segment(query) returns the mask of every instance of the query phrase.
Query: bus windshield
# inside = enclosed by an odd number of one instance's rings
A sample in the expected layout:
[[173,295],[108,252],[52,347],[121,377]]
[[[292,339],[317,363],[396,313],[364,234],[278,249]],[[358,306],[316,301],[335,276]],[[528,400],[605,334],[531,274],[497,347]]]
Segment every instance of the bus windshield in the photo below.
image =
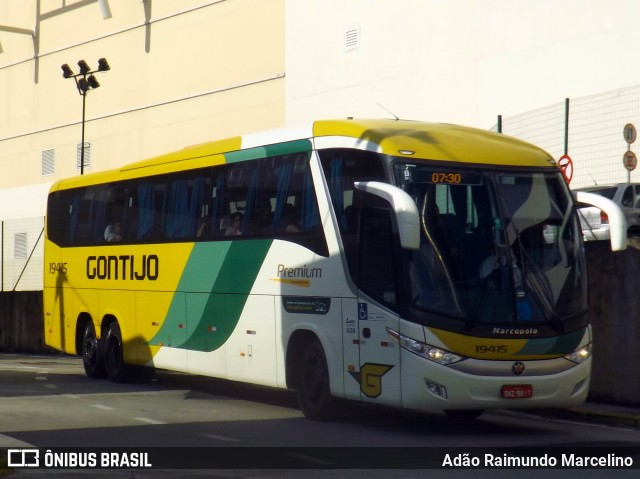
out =
[[512,172],[457,168],[451,169],[417,163],[395,163],[395,177],[399,185],[415,199],[420,213],[421,240],[420,249],[410,252],[409,271],[410,304],[415,309],[462,321],[464,329],[485,326],[526,328],[530,326],[548,325],[558,332],[566,320],[579,318],[586,322],[586,284],[585,265],[570,193],[560,174],[554,171],[517,170]]

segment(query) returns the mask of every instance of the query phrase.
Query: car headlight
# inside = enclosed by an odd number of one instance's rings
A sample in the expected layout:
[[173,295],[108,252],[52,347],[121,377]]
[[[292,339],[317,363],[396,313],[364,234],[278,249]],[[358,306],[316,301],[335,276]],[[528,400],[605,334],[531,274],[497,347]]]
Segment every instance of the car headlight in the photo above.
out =
[[431,346],[427,344],[405,336],[394,330],[387,328],[388,335],[403,348],[412,353],[442,365],[447,365],[461,361],[465,358],[443,349]]
[[591,357],[592,351],[592,344],[590,343],[587,345],[579,348],[571,353],[564,356],[564,358],[571,361],[579,364],[585,361]]

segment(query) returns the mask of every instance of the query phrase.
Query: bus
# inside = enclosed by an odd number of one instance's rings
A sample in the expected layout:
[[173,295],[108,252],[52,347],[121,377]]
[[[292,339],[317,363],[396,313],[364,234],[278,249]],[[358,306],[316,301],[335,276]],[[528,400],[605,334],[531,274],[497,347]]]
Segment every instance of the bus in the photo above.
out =
[[[294,390],[304,416],[319,420],[333,419],[346,399],[472,419],[491,408],[565,407],[584,402],[589,388],[592,340],[587,303],[587,268],[574,198],[554,158],[539,148],[501,134],[466,127],[397,120],[347,119],[322,121],[198,145],[112,170],[61,180],[52,186],[47,202],[44,281],[44,332],[46,344],[57,350],[81,356],[87,376],[125,382],[156,368]],[[588,193],[576,198],[583,203],[595,202],[610,215],[612,250],[625,249],[624,218],[614,204]]]

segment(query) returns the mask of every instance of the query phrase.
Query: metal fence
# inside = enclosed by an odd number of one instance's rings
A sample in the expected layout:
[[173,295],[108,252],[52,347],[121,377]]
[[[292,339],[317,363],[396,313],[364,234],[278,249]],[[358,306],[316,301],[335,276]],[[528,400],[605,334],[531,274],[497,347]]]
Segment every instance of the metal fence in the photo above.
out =
[[[528,141],[543,148],[558,159],[565,153],[565,139],[567,142],[567,152],[573,162],[573,177],[570,187],[578,187],[599,184],[608,184],[632,181],[640,181],[640,167],[630,172],[624,168],[623,157],[628,147],[623,135],[624,124],[631,123],[640,129],[640,84],[612,91],[579,98],[570,98],[568,109],[568,129],[564,130],[567,116],[567,109],[564,101],[542,108],[510,117],[502,118],[501,127],[502,133]],[[640,155],[640,141],[631,145],[631,150]]]
[[1,253],[0,258],[0,291],[4,292],[13,291],[41,291],[43,287],[44,230],[44,216],[20,219],[4,220],[0,222],[1,233],[0,242]]

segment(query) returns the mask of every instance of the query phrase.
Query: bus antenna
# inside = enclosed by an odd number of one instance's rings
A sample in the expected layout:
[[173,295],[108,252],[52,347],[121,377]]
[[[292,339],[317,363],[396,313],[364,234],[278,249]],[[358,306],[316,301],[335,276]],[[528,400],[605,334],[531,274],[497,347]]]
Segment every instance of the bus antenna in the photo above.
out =
[[396,122],[397,121],[401,119],[387,108],[381,104],[382,103],[377,102],[377,105],[388,113],[395,118]]

